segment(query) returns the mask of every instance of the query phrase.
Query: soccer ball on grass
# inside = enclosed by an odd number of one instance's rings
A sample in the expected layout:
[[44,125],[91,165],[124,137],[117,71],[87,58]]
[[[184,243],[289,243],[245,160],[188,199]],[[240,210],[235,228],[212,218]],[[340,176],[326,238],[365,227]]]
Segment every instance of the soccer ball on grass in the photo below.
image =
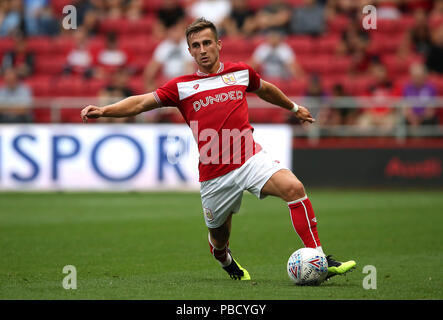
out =
[[313,248],[302,248],[295,251],[289,258],[287,265],[287,271],[290,279],[297,285],[319,285],[325,280],[328,273],[328,263],[325,255],[319,251]]

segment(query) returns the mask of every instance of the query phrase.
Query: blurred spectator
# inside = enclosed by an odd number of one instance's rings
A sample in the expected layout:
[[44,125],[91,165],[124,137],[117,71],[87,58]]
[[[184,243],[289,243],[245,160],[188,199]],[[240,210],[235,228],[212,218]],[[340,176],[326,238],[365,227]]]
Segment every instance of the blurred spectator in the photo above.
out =
[[290,33],[290,22],[292,13],[292,9],[290,5],[283,0],[270,0],[269,4],[265,5],[262,9],[257,12],[256,17],[256,25],[259,32],[265,33],[270,30],[277,30],[286,34]]
[[23,32],[24,30],[23,9],[21,0],[2,0],[0,3],[0,36],[2,37],[6,36],[10,36],[18,32]]
[[3,57],[2,62],[1,68],[2,72],[7,69],[11,68],[15,69],[19,78],[23,79],[29,76],[34,72],[34,68],[35,54],[27,48],[27,41],[23,34],[19,33],[14,38],[15,43],[12,50],[6,52]]
[[[106,105],[111,104],[133,95],[133,91],[130,89],[128,84],[129,80],[129,76],[125,69],[123,68],[117,70],[112,76],[111,82],[104,88],[100,91],[99,96],[99,105]],[[102,118],[98,119],[98,122],[115,123],[134,122],[134,117],[127,117],[125,118]]]
[[246,0],[232,0],[232,9],[230,15],[224,19],[221,25],[221,30],[223,35],[232,37],[241,36],[251,36],[256,27],[255,24],[254,14],[255,15],[254,11],[250,9]]
[[168,29],[168,37],[159,44],[154,51],[152,59],[145,68],[144,75],[145,86],[148,92],[154,90],[157,86],[156,80],[158,79],[158,76],[169,79],[180,75],[192,73],[193,69],[193,59],[188,50],[188,45],[183,33],[183,30],[180,23]]
[[94,35],[98,33],[99,27],[99,21],[106,18],[106,3],[102,0],[76,0],[78,1],[74,4],[77,9],[77,22],[78,26],[83,28],[88,35]]
[[230,15],[231,9],[231,0],[197,0],[190,6],[188,14],[192,19],[196,19],[202,17],[214,23],[218,27],[225,18]]
[[335,84],[332,89],[331,96],[331,105],[330,103],[332,114],[330,117],[330,123],[340,125],[355,125],[357,121],[359,114],[359,110],[355,107],[358,105],[356,100],[349,93],[345,91],[343,85],[339,84]]
[[123,18],[124,14],[124,0],[107,0],[105,1],[106,9],[106,18],[109,19],[118,19]]
[[325,6],[325,14],[328,19],[334,19],[337,15],[349,17],[352,20],[356,18],[363,5],[358,2],[360,1],[350,0],[333,0],[331,1],[326,1]]
[[157,20],[155,25],[153,29],[154,33],[157,37],[161,38],[165,37],[168,29],[178,24],[183,24],[183,29],[185,28],[186,18],[186,14],[185,10],[181,4],[179,0],[164,0],[160,8],[157,13]]
[[27,34],[32,36],[35,35],[56,35],[59,31],[59,27],[58,22],[53,13],[50,1],[48,0],[23,0],[24,15],[26,31]]
[[118,39],[116,33],[109,33],[106,37],[105,47],[98,52],[96,57],[97,71],[95,74],[98,78],[103,78],[112,73],[123,66],[128,66],[130,59],[129,54],[121,49],[118,45]]
[[131,0],[128,4],[127,2],[126,10],[125,14],[126,18],[133,21],[141,19],[143,16],[143,0]]
[[401,16],[401,12],[399,9],[397,0],[378,0],[376,5],[377,11],[377,19],[399,19]]
[[406,98],[406,102],[408,106],[405,110],[405,119],[407,124],[414,126],[418,126],[424,124],[438,124],[437,108],[430,107],[433,102],[433,100],[437,95],[437,89],[428,81],[426,67],[422,64],[413,64],[410,68],[410,82],[405,85],[402,91],[402,95]]
[[278,31],[267,31],[266,41],[259,45],[257,47],[254,52],[250,63],[252,67],[258,69],[264,77],[273,78],[288,79],[294,77],[302,77],[304,73],[300,65],[296,60],[295,54],[290,46],[284,42],[284,35]]
[[304,5],[294,9],[291,20],[291,29],[292,33],[299,34],[305,34],[310,35],[317,36],[324,32],[325,26],[325,15],[323,6],[316,3],[316,0],[304,0]]
[[12,68],[5,71],[4,79],[5,83],[4,86],[0,87],[0,122],[6,123],[19,122],[19,123],[32,122],[32,113],[30,108],[32,103],[32,93],[29,87],[25,84],[21,83],[15,70]]
[[430,48],[428,54],[426,58],[426,66],[430,72],[435,72],[441,74],[443,73],[443,58],[442,60],[443,54],[443,25],[442,25],[434,31],[432,35],[432,40]]
[[379,62],[379,58],[377,54],[370,52],[369,47],[370,39],[368,33],[363,30],[358,19],[355,19],[350,21],[346,29],[342,32],[340,44],[337,48],[337,53],[349,56],[351,60],[351,65],[350,70],[352,74],[360,74],[368,72],[371,64]]
[[442,0],[430,0],[432,1],[426,0],[402,0],[401,2],[400,0],[398,6],[403,13],[407,13],[407,14],[415,12],[417,10],[423,10],[426,12],[430,12],[432,8],[438,2]]
[[90,51],[88,47],[88,37],[86,33],[83,28],[79,28],[74,34],[74,38],[75,46],[68,54],[66,60],[66,64],[63,73],[67,75],[72,74],[82,75],[86,78],[92,78],[94,71],[93,60],[93,56]]
[[411,42],[416,52],[422,54],[426,55],[429,51],[431,44],[431,35],[430,30],[428,24],[428,19],[426,13],[423,9],[417,9],[414,13],[415,23],[409,33]]
[[393,86],[391,81],[388,77],[385,67],[381,64],[375,64],[370,68],[375,80],[375,84],[371,85],[367,93],[368,97],[372,98],[368,103],[367,108],[364,109],[362,114],[358,120],[358,123],[361,128],[365,130],[373,127],[377,127],[378,132],[389,133],[394,127],[396,118],[395,113],[395,109],[391,107],[391,98],[394,94]]
[[327,94],[326,90],[324,88],[318,75],[314,74],[309,78],[308,86],[305,93],[306,103],[309,107],[310,111],[314,118],[317,118],[320,112],[325,105]]
[[430,24],[437,23],[441,23],[443,20],[443,0],[437,0],[432,4],[434,4],[432,10],[430,11],[429,18],[429,22]]

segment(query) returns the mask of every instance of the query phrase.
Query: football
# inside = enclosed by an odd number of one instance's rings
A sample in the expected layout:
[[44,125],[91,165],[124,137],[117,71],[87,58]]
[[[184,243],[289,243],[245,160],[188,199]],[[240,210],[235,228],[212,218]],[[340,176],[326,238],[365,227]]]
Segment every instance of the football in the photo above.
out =
[[317,250],[312,248],[302,248],[295,251],[289,258],[287,265],[287,271],[290,279],[297,285],[320,285],[325,280],[328,273],[328,265],[326,257],[324,254]]

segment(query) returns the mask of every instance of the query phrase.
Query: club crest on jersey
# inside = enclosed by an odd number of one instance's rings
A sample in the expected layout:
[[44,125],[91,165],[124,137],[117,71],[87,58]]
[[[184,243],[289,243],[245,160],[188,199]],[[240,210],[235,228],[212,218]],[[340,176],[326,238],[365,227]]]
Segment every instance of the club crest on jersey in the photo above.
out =
[[199,88],[199,84],[196,84],[192,87],[196,90]]
[[225,74],[221,76],[224,83],[230,85],[232,85],[236,83],[237,82],[234,74],[232,73],[228,73],[230,74]]

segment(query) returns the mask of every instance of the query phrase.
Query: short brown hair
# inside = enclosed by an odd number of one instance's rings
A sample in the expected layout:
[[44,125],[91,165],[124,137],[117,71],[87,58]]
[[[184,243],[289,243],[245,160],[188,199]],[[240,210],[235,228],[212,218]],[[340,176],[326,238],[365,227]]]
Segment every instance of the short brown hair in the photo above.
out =
[[197,19],[189,25],[186,29],[186,37],[187,41],[189,40],[189,36],[195,33],[197,33],[203,30],[208,28],[212,31],[214,35],[216,40],[218,40],[218,33],[216,27],[212,22],[205,19],[205,18],[202,17]]

